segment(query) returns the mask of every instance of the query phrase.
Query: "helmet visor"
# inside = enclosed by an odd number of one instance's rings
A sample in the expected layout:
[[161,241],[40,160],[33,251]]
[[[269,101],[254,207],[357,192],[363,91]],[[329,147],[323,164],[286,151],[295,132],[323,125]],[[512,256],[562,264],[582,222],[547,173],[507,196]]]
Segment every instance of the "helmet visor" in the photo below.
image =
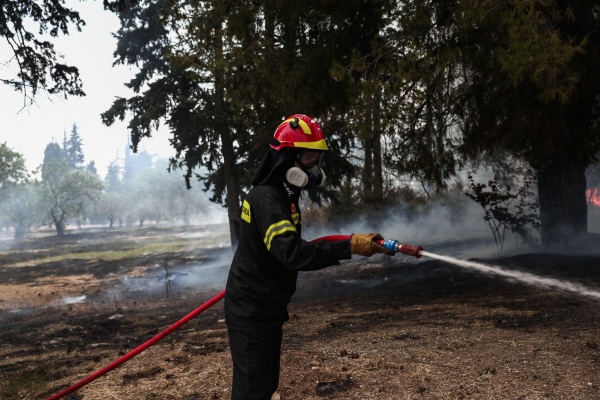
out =
[[316,165],[320,165],[323,156],[323,152],[312,150],[306,150],[299,153],[297,157],[297,161],[303,168],[308,169]]

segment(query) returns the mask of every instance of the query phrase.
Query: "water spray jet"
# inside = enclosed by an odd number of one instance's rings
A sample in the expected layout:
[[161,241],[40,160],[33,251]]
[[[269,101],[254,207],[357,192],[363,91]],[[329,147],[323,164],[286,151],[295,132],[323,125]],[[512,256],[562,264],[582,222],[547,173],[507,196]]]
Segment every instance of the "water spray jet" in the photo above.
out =
[[508,270],[498,267],[469,261],[459,260],[453,257],[438,255],[430,252],[422,251],[422,255],[459,266],[463,268],[477,271],[489,275],[499,276],[509,280],[518,282],[539,288],[552,289],[561,292],[574,294],[596,300],[600,300],[600,291],[591,289],[583,285],[570,282],[566,282],[553,278],[544,277],[529,273]]

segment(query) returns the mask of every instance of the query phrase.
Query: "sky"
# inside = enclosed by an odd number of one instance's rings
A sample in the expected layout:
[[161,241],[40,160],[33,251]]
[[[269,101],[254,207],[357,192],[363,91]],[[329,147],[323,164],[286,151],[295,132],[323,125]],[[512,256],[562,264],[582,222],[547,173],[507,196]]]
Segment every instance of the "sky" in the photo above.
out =
[[[23,95],[6,85],[0,84],[0,143],[6,142],[9,147],[23,154],[29,170],[35,169],[43,162],[44,150],[47,144],[53,140],[62,145],[64,130],[69,136],[74,122],[79,127],[78,131],[83,139],[83,149],[85,156],[85,164],[94,159],[99,175],[104,176],[110,162],[118,155],[123,158],[128,136],[127,119],[107,127],[102,124],[100,114],[110,108],[115,96],[128,97],[134,93],[123,85],[134,76],[136,70],[126,66],[112,66],[116,40],[111,34],[119,29],[119,21],[117,15],[103,10],[102,0],[89,0],[84,2],[67,0],[66,5],[78,11],[87,24],[79,33],[70,25],[70,36],[61,36],[51,40],[55,45],[57,52],[63,55],[65,64],[78,67],[83,84],[83,90],[88,96],[63,98],[53,97],[49,100],[41,97],[36,98],[37,104],[23,109]],[[143,139],[138,149],[163,157],[170,157],[174,153],[168,141],[170,135],[168,129],[162,127],[149,139]],[[8,60],[12,55],[7,45],[3,43],[0,46],[0,62]],[[14,77],[14,73],[0,66],[0,77]]]

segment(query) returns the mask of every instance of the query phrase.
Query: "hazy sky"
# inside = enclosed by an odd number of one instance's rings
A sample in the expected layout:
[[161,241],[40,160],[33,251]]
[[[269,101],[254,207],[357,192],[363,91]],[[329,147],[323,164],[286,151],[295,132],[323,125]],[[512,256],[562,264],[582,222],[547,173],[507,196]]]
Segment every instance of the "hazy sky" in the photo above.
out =
[[[84,2],[68,0],[66,5],[78,11],[87,24],[80,33],[70,27],[71,34],[54,39],[57,51],[65,57],[64,63],[78,67],[81,75],[85,97],[71,97],[67,100],[55,97],[50,101],[41,97],[36,99],[38,104],[22,110],[23,104],[23,96],[6,85],[0,85],[0,108],[1,112],[0,135],[0,143],[6,142],[9,147],[23,154],[30,170],[42,164],[45,146],[53,139],[62,145],[63,131],[69,134],[74,121],[78,125],[80,134],[83,139],[85,162],[95,160],[99,174],[105,176],[107,165],[115,158],[118,148],[119,156],[123,156],[128,134],[127,120],[107,128],[101,123],[100,114],[108,109],[116,96],[126,97],[134,93],[123,85],[134,75],[135,70],[125,66],[112,67],[116,41],[111,34],[119,29],[119,21],[115,14],[103,10],[102,0]],[[140,150],[145,149],[162,157],[167,157],[174,154],[168,142],[169,134],[168,129],[163,128],[150,139],[141,141]],[[0,43],[0,62],[4,62],[11,57],[10,48],[4,43]],[[0,76],[13,78],[14,74],[0,67]]]

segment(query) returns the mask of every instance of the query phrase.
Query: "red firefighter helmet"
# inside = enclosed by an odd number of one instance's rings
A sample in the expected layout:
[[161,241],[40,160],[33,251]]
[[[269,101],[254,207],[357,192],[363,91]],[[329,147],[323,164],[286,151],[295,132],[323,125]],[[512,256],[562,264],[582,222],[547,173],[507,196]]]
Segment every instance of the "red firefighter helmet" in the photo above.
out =
[[325,141],[322,130],[316,120],[308,116],[297,114],[288,118],[280,124],[275,133],[271,146],[274,150],[279,150],[284,147],[288,147],[301,149],[324,150],[329,150]]

